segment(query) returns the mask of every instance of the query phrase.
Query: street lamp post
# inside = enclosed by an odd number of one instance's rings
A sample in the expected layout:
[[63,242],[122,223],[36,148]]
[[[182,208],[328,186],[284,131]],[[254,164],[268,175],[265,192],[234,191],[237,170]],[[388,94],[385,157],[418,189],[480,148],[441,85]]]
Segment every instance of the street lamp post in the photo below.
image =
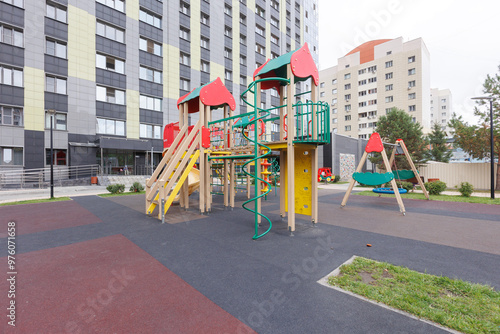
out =
[[50,116],[50,198],[53,199],[54,197],[54,182],[53,177],[54,179],[53,167],[54,163],[53,148],[53,126],[55,111],[54,109],[49,109],[51,110],[47,110],[47,111]]
[[474,97],[471,99],[478,100],[489,100],[490,104],[490,181],[490,185],[491,199],[495,199],[495,195],[494,174],[494,166],[495,162],[494,155],[494,138],[493,134],[494,134],[493,128],[494,124],[493,119],[493,97],[489,97],[487,96],[485,97]]

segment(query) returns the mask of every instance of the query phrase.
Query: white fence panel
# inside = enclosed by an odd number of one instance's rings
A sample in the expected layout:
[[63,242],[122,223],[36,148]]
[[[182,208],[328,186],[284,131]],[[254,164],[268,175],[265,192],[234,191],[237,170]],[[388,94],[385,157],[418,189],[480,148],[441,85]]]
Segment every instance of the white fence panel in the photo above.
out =
[[[420,175],[425,177],[425,182],[430,178],[437,178],[447,184],[448,188],[452,188],[458,185],[462,182],[468,182],[472,184],[474,188],[479,190],[486,189],[490,189],[490,163],[431,163],[419,168]],[[496,183],[496,175],[498,164],[495,165],[495,185]]]

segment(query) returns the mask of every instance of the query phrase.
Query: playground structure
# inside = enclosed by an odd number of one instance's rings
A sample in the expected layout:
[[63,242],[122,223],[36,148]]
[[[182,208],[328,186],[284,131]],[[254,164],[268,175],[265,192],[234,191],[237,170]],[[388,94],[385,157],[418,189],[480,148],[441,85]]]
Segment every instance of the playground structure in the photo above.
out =
[[[280,214],[283,219],[287,215],[289,232],[295,231],[295,213],[309,215],[313,224],[317,223],[318,197],[317,191],[318,145],[330,143],[329,104],[317,101],[319,78],[319,73],[306,44],[299,49],[270,60],[255,70],[253,80],[241,97],[252,111],[234,116],[235,100],[219,78],[190,92],[178,99],[179,119],[179,132],[168,139],[169,147],[164,150],[164,155],[158,166],[146,183],[146,213],[151,214],[159,206],[158,218],[165,222],[165,216],[175,197],[179,194],[180,206],[187,209],[189,205],[187,177],[196,163],[199,167],[199,209],[201,213],[211,212],[213,194],[224,196],[224,207],[234,208],[235,193],[238,188],[242,190],[245,180],[248,200],[243,203],[243,208],[254,214],[255,233],[252,239],[257,239],[268,233],[272,226],[271,220],[261,212],[261,200],[271,191],[270,174],[276,181],[275,164],[268,161],[271,150],[280,152]],[[276,88],[280,97],[280,105],[269,109],[260,108],[262,91]],[[265,134],[266,124],[279,124],[279,139],[273,141]],[[311,91],[295,94],[295,82],[310,80]],[[188,117],[189,113],[199,113],[199,119],[196,124],[188,127]],[[212,109],[223,108],[223,119],[212,120]],[[259,227],[263,219],[268,222],[268,228],[259,235]],[[300,102],[300,95],[311,93],[311,100]],[[240,174],[235,172],[240,166]],[[252,193],[251,182],[254,188]]]
[[[394,145],[390,159],[388,158],[383,145],[384,145],[378,133],[373,132],[365,148],[365,151],[353,175],[348,188],[341,203],[341,207],[345,207],[356,181],[362,184],[374,186],[380,186],[390,181],[392,188],[375,188],[373,191],[377,193],[394,193],[398,203],[401,213],[405,214],[405,208],[401,198],[400,194],[407,192],[405,189],[399,189],[395,180],[404,180],[416,178],[426,198],[429,200],[429,195],[422,180],[418,175],[418,172],[402,139],[398,139]],[[362,173],[361,171],[369,153],[376,152],[381,153],[386,173]],[[396,164],[396,155],[404,155],[412,170],[398,170]],[[390,167],[396,165],[395,171]]]

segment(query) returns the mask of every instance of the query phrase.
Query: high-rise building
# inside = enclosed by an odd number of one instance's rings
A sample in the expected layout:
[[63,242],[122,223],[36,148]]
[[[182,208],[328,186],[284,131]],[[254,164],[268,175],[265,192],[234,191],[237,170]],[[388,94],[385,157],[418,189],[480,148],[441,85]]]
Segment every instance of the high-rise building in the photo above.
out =
[[446,132],[448,137],[451,137],[451,132],[448,123],[451,118],[452,114],[452,95],[450,89],[442,89],[432,88],[430,94],[430,113],[431,123],[436,123],[441,125],[442,129]]
[[421,38],[405,42],[401,38],[370,41],[357,47],[343,57],[338,59],[338,65],[324,70],[320,71],[320,99],[331,102],[332,132],[356,138],[367,139],[373,131],[380,116],[384,115],[394,107],[404,110],[410,114],[415,122],[421,123],[427,132],[430,127],[430,54]]
[[[50,165],[50,132],[51,118],[54,129],[54,160],[57,167],[97,164],[102,165],[104,173],[115,173],[127,164],[130,171],[148,165],[151,150],[156,161],[162,153],[162,130],[164,125],[178,120],[177,99],[194,88],[220,77],[237,100],[252,79],[253,71],[269,59],[298,48],[307,41],[316,61],[318,56],[317,0],[183,0],[173,1],[151,0],[44,0],[40,1],[0,0],[0,170],[41,168]],[[279,98],[271,92],[262,101],[263,106],[279,105]],[[237,112],[246,112],[246,106],[241,102]]]

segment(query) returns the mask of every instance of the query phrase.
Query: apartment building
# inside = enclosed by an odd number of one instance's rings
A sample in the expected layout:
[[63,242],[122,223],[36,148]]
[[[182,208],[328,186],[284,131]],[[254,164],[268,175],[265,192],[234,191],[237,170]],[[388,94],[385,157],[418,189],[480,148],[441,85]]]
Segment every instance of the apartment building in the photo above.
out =
[[452,92],[448,89],[444,89],[432,88],[430,94],[430,116],[432,124],[436,123],[441,125],[442,129],[446,132],[448,137],[451,137],[451,132],[448,126],[448,122],[450,121],[452,113]]
[[415,122],[422,123],[425,132],[429,131],[431,123],[430,112],[430,55],[421,37],[404,43],[402,37],[394,39],[384,39],[367,42],[357,47],[343,57],[338,59],[338,65],[320,71],[320,99],[331,102],[332,131],[339,134],[360,139],[367,139],[373,131],[380,116],[384,115],[394,107],[404,110],[410,114]]
[[[254,70],[267,60],[295,49],[307,42],[317,62],[318,43],[317,30],[318,15],[317,0],[175,0],[44,0],[40,1],[0,0],[0,170],[43,168],[50,165],[50,126],[53,118],[54,161],[57,168],[82,165],[99,164],[104,173],[117,173],[126,165],[131,172],[147,166],[152,157],[157,162],[162,153],[162,130],[164,125],[178,120],[177,99],[191,90],[218,77],[222,78],[237,100],[251,81]],[[279,105],[277,94],[269,93],[262,101],[263,106]],[[241,102],[237,112],[246,112],[247,107]]]

